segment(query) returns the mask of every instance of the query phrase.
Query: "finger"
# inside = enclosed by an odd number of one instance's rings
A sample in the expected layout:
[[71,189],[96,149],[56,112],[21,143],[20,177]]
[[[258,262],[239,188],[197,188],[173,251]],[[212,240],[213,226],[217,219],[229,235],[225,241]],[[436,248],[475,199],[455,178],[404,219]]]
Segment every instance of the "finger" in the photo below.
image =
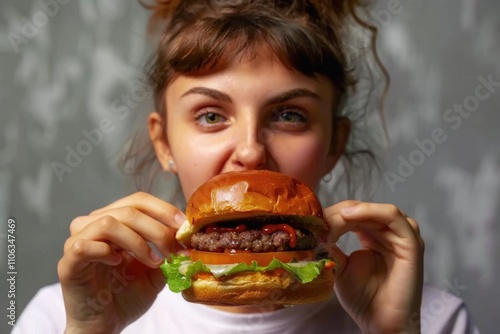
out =
[[176,229],[165,225],[153,218],[133,207],[123,207],[121,208],[114,208],[94,214],[85,218],[85,220],[97,220],[107,216],[113,217],[130,228],[135,231],[147,240],[153,243],[164,256],[169,256],[170,252],[180,250],[182,246],[178,244],[175,238]]
[[420,234],[420,229],[418,224],[414,219],[407,216],[407,219],[411,226],[415,231],[419,236]]
[[328,238],[329,242],[336,243],[340,237],[349,232],[372,232],[379,231],[387,227],[385,224],[371,220],[355,221],[347,221],[339,212],[326,218],[330,226],[330,233]]
[[371,220],[380,223],[384,224],[400,238],[405,239],[407,238],[416,239],[416,233],[406,218],[398,208],[391,204],[369,203],[364,202],[353,206],[341,209],[341,216],[347,221]]
[[58,272],[60,279],[70,279],[73,273],[79,272],[89,265],[89,263],[98,262],[111,266],[116,266],[122,261],[122,257],[105,242],[92,240],[78,239],[73,242],[66,250],[58,266]]
[[111,216],[105,216],[88,225],[79,233],[69,238],[65,246],[65,252],[72,249],[74,242],[80,239],[104,241],[117,245],[121,249],[128,251],[141,262],[153,268],[157,268],[163,259],[154,252],[148,244],[143,236],[138,233],[119,221],[115,218]]
[[425,247],[425,243],[421,236],[420,232],[420,228],[417,222],[412,218],[408,218],[407,217],[408,221],[417,234],[417,235],[422,252],[424,251]]
[[[330,243],[335,244],[341,236],[351,230],[347,227],[343,219],[340,214],[341,210],[348,207],[354,206],[362,202],[359,201],[347,200],[335,204],[325,209],[324,210],[324,216],[329,224],[330,226],[330,234],[328,240]],[[354,227],[353,225],[349,227]]]
[[71,222],[69,227],[71,236],[72,235],[74,235],[78,233],[89,224],[94,221],[95,221],[95,218],[91,216],[80,216],[75,218],[71,221]]
[[333,233],[330,234],[329,239],[330,242],[335,242],[344,234],[348,232],[354,232],[358,238],[358,240],[361,244],[362,248],[367,248],[372,249],[381,254],[385,254],[389,251],[394,252],[394,245],[401,245],[405,244],[404,239],[399,238],[386,224],[380,223],[372,220],[360,221],[355,221],[351,222],[344,220],[341,214],[337,214],[329,219],[333,227]]
[[91,214],[98,213],[114,208],[131,206],[148,215],[162,222],[167,226],[178,228],[186,219],[186,218],[183,212],[174,206],[152,195],[145,192],[136,192],[136,193],[118,200],[105,207],[92,212]]
[[[187,219],[182,211],[170,204],[150,194],[143,192],[138,192],[118,200],[104,207],[91,212],[89,216],[99,215],[108,210],[123,207],[132,207],[157,220],[161,222],[166,226],[178,229]],[[80,230],[92,220],[84,219],[84,217],[77,217],[72,223],[72,233],[76,233]]]
[[416,232],[419,236],[420,234],[420,229],[418,223],[405,212],[406,211],[400,210],[401,212],[406,218],[412,227]]
[[347,200],[345,201],[339,202],[325,209],[324,210],[324,215],[327,216],[331,216],[337,214],[339,214],[342,209],[345,208],[349,207],[354,206],[361,203],[360,201],[351,200]]

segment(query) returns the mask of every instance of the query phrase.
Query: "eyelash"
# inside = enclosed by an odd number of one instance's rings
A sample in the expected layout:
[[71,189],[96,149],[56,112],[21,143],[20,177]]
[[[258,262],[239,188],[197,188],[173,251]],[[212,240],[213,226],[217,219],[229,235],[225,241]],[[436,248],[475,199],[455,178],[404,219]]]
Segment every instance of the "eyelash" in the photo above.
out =
[[[275,108],[272,110],[271,119],[271,123],[274,123],[277,128],[297,130],[304,127],[308,120],[306,113],[299,108],[287,105],[283,105]],[[215,111],[211,108],[204,108],[195,113],[193,117],[198,126],[206,129],[215,131],[224,125],[224,123],[228,120],[222,113]],[[214,123],[209,123],[206,117],[210,116],[215,116],[217,118]],[[283,116],[292,116],[293,120],[283,120]]]
[[[214,128],[223,124],[226,120],[227,122],[227,118],[220,113],[213,111],[209,108],[205,108],[195,113],[193,117],[195,121],[199,126],[207,128]],[[206,116],[211,115],[216,116],[221,119],[215,123],[208,123],[204,117],[208,117]]]
[[[284,105],[276,108],[273,110],[272,119],[273,122],[292,123],[307,123],[308,119],[306,113],[304,112],[299,108],[291,106]],[[290,114],[294,116],[294,117],[298,117],[300,119],[297,121],[281,121],[280,122],[279,117],[284,115],[286,114]]]

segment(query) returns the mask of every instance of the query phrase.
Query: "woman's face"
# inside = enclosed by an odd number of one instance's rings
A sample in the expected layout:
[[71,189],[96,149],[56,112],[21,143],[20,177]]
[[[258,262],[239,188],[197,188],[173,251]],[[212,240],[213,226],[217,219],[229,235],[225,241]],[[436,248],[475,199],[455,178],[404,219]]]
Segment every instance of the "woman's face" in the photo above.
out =
[[[339,154],[331,154],[332,132],[332,109],[334,104],[333,85],[325,78],[314,79],[289,70],[277,58],[261,55],[250,61],[235,61],[223,70],[203,75],[178,76],[166,89],[166,107],[167,113],[166,126],[160,140],[153,140],[158,157],[163,167],[167,170],[169,158],[174,161],[184,194],[187,200],[197,187],[212,177],[224,172],[254,169],[266,169],[280,172],[300,180],[312,187],[316,188],[323,175],[332,169]],[[150,131],[159,128],[152,119],[161,117],[157,114],[150,118]]]

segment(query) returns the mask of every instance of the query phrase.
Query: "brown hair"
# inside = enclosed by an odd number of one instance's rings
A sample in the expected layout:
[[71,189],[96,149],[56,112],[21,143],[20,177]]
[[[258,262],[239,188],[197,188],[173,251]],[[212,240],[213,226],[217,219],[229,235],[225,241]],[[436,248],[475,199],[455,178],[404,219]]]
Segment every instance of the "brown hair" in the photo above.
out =
[[[155,107],[160,114],[165,115],[165,89],[177,74],[186,74],[222,68],[237,56],[252,58],[263,46],[275,54],[285,66],[309,76],[325,75],[334,85],[339,102],[333,109],[335,116],[346,115],[353,123],[358,118],[364,121],[365,112],[357,116],[348,111],[349,99],[356,95],[356,84],[359,79],[359,71],[354,64],[365,58],[369,50],[385,76],[385,71],[378,58],[375,47],[377,29],[360,18],[360,13],[368,7],[366,1],[359,0],[178,0],[156,0],[154,4],[141,3],[152,11],[148,31],[153,35],[159,34],[159,43],[148,72],[149,83],[152,89]],[[134,140],[125,159],[129,164],[140,188],[149,188],[158,168],[155,155],[148,139],[143,145],[148,145],[147,150]],[[344,156],[345,170],[356,164],[355,155],[366,155],[375,163],[375,157],[368,145],[369,140],[355,144],[356,140],[351,137],[350,145]],[[368,33],[370,48],[359,47],[353,43],[353,31],[357,27]],[[370,88],[366,94],[371,95],[374,89]],[[344,173],[350,183],[350,173]],[[367,109],[368,100],[363,109]]]

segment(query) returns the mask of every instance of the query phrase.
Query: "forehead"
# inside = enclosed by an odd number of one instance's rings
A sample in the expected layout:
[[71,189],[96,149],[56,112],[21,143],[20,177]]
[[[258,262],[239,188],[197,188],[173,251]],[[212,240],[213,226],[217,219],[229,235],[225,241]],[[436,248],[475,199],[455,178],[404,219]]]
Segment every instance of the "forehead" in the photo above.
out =
[[166,90],[167,98],[179,100],[185,92],[194,87],[200,86],[218,90],[231,95],[241,95],[246,99],[259,99],[282,93],[288,90],[299,89],[306,89],[320,96],[325,103],[332,105],[334,97],[334,86],[328,78],[322,75],[308,76],[283,64],[269,49],[263,49],[255,53],[252,57],[242,55],[222,65],[213,68],[186,74],[177,74]]

